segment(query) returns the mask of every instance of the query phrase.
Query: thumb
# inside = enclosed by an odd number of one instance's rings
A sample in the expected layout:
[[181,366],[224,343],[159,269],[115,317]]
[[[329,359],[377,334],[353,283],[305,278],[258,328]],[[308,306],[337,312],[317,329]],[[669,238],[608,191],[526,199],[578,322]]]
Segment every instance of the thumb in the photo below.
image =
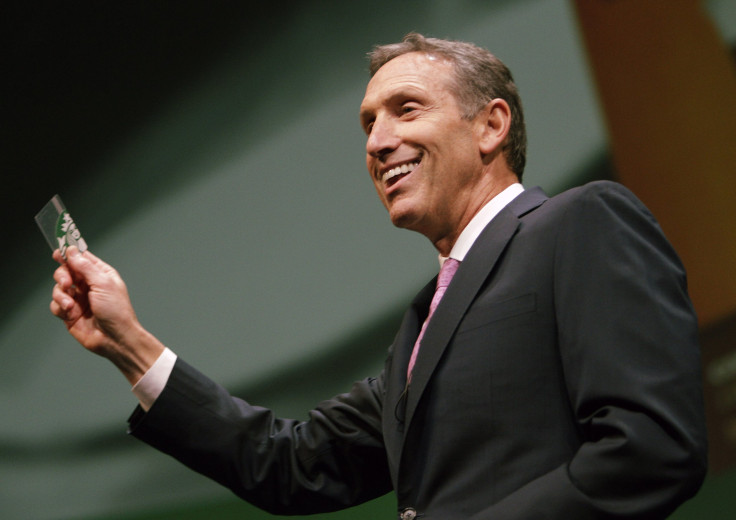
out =
[[67,257],[67,264],[74,274],[85,281],[90,286],[102,284],[113,269],[101,260],[88,251],[81,253],[76,246],[72,246],[67,249],[66,255]]

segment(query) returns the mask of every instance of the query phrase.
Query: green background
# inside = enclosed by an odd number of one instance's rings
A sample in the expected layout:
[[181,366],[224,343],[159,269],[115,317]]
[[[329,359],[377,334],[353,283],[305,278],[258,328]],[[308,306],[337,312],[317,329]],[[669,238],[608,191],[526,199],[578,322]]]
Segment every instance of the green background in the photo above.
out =
[[[438,270],[435,252],[425,238],[392,228],[365,172],[364,139],[356,117],[367,79],[366,52],[375,44],[396,41],[409,31],[473,41],[492,50],[512,68],[524,101],[529,135],[529,156],[525,186],[541,185],[551,194],[587,180],[612,177],[604,128],[570,4],[564,0],[472,1],[378,1],[369,2],[307,1],[287,3],[211,2],[25,2],[2,6],[4,79],[11,93],[2,100],[3,217],[6,247],[2,258],[4,295],[0,304],[0,519],[104,519],[267,518],[214,484],[125,435],[125,420],[136,404],[127,384],[107,362],[83,351],[47,312],[54,264],[32,217],[56,193],[60,194],[91,249],[123,273],[141,322],[176,352],[236,394],[288,416],[301,417],[320,400],[348,389],[352,381],[378,373],[407,301]],[[676,514],[675,518],[732,518],[736,474],[711,475],[701,493]],[[725,1],[703,2],[727,42],[736,42],[735,4]],[[319,518],[393,518],[396,502],[391,495],[356,509]]]

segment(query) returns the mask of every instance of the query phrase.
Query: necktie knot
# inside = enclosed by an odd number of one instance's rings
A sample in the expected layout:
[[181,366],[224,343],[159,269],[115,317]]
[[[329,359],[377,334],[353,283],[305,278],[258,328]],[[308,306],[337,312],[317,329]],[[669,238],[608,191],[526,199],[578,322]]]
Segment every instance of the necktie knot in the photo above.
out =
[[440,270],[437,283],[437,288],[447,288],[459,266],[460,262],[453,258],[447,258],[443,264]]

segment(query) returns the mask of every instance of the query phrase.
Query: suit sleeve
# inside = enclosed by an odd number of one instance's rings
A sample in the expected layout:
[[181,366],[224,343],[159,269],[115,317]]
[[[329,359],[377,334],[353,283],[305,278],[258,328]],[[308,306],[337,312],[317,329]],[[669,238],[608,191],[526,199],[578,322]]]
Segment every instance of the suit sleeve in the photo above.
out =
[[335,510],[358,504],[387,493],[391,487],[380,427],[382,392],[381,377],[357,382],[350,392],[324,402],[311,411],[307,422],[276,418],[272,411],[251,405],[240,399],[230,396],[227,391],[178,358],[166,388],[146,414],[138,407],[130,419],[129,433],[232,490],[238,496],[273,514],[309,514]]
[[596,183],[579,191],[579,198],[569,205],[558,227],[555,256],[555,306],[560,356],[570,403],[580,432],[580,446],[570,461],[517,490],[476,517],[498,520],[536,518],[563,519],[664,518],[699,489],[706,471],[706,435],[702,398],[701,365],[697,335],[697,321],[688,296],[684,271],[676,255],[648,210],[625,188],[611,183]]

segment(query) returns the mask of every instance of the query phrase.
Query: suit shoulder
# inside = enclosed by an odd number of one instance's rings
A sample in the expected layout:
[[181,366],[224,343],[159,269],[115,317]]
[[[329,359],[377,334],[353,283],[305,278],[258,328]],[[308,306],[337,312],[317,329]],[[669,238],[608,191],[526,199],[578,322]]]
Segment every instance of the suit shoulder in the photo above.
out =
[[553,197],[553,199],[576,200],[592,198],[592,199],[610,196],[615,196],[636,199],[636,196],[625,186],[617,182],[604,180],[590,182],[567,190]]
[[618,212],[626,212],[631,211],[651,217],[651,214],[643,203],[630,189],[619,183],[611,181],[594,181],[589,183],[573,188],[552,197],[551,202],[565,208],[571,207],[582,210],[592,210],[596,212],[595,208],[606,208],[611,211]]

